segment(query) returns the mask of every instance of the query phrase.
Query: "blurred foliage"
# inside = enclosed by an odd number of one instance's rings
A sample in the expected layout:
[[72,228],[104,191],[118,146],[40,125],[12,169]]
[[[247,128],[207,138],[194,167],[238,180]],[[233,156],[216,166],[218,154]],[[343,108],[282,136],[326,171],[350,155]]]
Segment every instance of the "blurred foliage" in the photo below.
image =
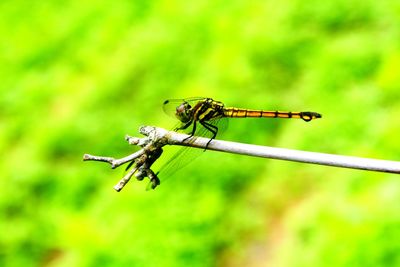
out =
[[400,100],[400,2],[395,0],[269,1],[91,1],[43,1],[31,2],[12,0],[0,2],[0,76],[0,150],[2,154],[0,188],[0,266],[400,266],[400,179],[395,175],[341,169],[207,152],[154,191],[146,192],[144,183],[133,181],[119,194],[111,188],[123,175],[102,163],[82,162],[83,153],[121,157],[134,151],[122,140],[125,134],[137,135],[139,125],[154,125],[171,128],[176,122],[162,113],[161,104],[164,99],[197,96],[213,97],[231,106],[280,110],[310,110],[322,113],[324,119],[307,123],[297,120],[234,120],[220,138],[256,144],[395,160],[400,160]]

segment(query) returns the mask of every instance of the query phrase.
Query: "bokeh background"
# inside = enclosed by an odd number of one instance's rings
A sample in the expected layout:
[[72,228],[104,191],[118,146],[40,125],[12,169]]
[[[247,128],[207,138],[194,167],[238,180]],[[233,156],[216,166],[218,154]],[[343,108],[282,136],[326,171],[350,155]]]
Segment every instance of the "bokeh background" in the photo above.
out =
[[[136,150],[124,141],[125,134],[137,135],[139,125],[154,125],[171,129],[176,122],[163,113],[161,106],[164,99],[194,96],[207,96],[223,101],[229,106],[298,111],[310,110],[322,113],[323,119],[306,123],[300,120],[267,120],[251,119],[230,121],[228,129],[219,139],[287,148],[395,160],[400,160],[400,2],[396,0],[374,1],[370,0],[198,1],[77,1],[9,1],[0,2],[0,152],[0,266],[361,266],[400,266],[400,176],[255,158],[208,151],[153,191],[145,191],[146,183],[133,180],[118,194],[112,188],[124,174],[122,168],[111,170],[108,164],[82,161],[83,153],[121,157]],[[160,160],[160,164],[174,153],[171,147]]]

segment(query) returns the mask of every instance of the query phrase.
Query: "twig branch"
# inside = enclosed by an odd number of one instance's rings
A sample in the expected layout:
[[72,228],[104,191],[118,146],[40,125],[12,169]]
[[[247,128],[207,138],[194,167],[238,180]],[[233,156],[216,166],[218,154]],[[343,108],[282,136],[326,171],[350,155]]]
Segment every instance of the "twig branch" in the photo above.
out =
[[85,154],[83,160],[101,161],[109,163],[114,168],[133,161],[135,163],[135,167],[123,177],[119,183],[115,186],[115,190],[120,191],[134,174],[140,180],[149,177],[153,189],[159,184],[159,180],[156,174],[150,169],[152,165],[162,154],[162,147],[165,145],[174,145],[187,146],[204,149],[232,153],[260,157],[276,159],[299,162],[331,166],[374,171],[400,174],[400,162],[396,161],[381,160],[339,155],[304,151],[247,144],[217,140],[213,140],[207,145],[210,139],[199,137],[194,137],[187,140],[188,135],[166,130],[161,128],[148,126],[143,126],[138,131],[148,137],[138,138],[127,136],[126,140],[131,144],[137,145],[142,147],[142,149],[132,154],[120,159],[115,159],[111,157],[102,157]]

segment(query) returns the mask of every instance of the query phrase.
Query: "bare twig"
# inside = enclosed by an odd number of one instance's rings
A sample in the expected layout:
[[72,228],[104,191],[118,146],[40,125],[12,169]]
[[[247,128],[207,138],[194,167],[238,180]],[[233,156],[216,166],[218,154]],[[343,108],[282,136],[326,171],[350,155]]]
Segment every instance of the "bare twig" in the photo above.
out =
[[131,178],[138,169],[138,167],[134,167],[114,186],[114,188],[117,192],[121,191],[124,186],[129,182]]
[[138,180],[142,180],[147,176],[150,180],[150,185],[154,190],[160,183],[159,179],[155,173],[151,169],[152,164],[162,155],[162,148],[166,143],[163,136],[161,136],[158,132],[154,130],[154,127],[141,127],[140,132],[148,137],[139,138],[128,136],[124,137],[129,144],[141,146],[143,148],[123,158],[117,159],[110,157],[96,156],[88,154],[84,154],[83,159],[85,161],[99,161],[109,163],[113,169],[118,167],[127,163],[134,165],[134,167],[128,172],[123,177],[114,187],[115,190],[119,192],[129,181],[134,174]]
[[135,161],[135,167],[123,177],[119,183],[114,187],[117,192],[121,190],[134,174],[140,180],[149,177],[151,182],[151,187],[154,188],[159,184],[159,180],[156,174],[150,169],[152,164],[161,156],[162,152],[161,148],[165,145],[174,145],[187,146],[204,149],[232,153],[268,158],[292,161],[315,164],[348,168],[400,174],[400,162],[396,161],[381,160],[330,154],[271,147],[216,140],[212,140],[208,145],[209,139],[200,137],[194,137],[188,140],[188,135],[166,130],[161,128],[146,126],[142,126],[139,131],[148,137],[142,138],[128,137],[127,135],[126,139],[130,144],[139,145],[142,149],[126,157],[120,159],[116,159],[109,157],[102,157],[85,154],[83,159],[110,163],[113,169],[128,162]]

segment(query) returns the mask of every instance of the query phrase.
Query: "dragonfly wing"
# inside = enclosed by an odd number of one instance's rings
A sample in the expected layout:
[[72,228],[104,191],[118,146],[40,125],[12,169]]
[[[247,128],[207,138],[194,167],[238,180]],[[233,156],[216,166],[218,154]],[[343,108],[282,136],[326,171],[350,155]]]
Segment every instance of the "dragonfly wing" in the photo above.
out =
[[[161,167],[159,172],[161,180],[164,181],[173,175],[177,171],[181,169],[191,162],[200,155],[205,150],[188,147],[183,147],[176,153]],[[218,134],[227,128],[227,122],[226,118],[215,118],[215,119],[204,121],[203,126],[198,120],[196,123],[196,131],[191,139],[188,139],[187,142],[193,142],[197,136],[209,138],[214,138],[214,133],[210,129],[217,129],[217,134]],[[206,99],[202,97],[192,97],[194,98],[180,99],[176,99],[166,100],[163,106],[164,112],[174,117],[176,113],[176,108],[185,102],[192,106],[196,105],[200,101]],[[191,134],[193,129],[193,123],[191,126],[181,132]],[[178,129],[183,123],[179,123],[175,129]],[[209,127],[204,127],[204,125]]]
[[[206,150],[196,148],[188,147],[181,147],[159,170],[161,180],[164,181],[170,177],[175,173],[192,162]],[[199,124],[198,129],[193,137],[186,142],[190,143],[196,141],[196,136],[211,138],[214,134]],[[228,120],[225,118],[219,118],[208,121],[208,123],[218,127],[218,134],[223,131],[227,128]],[[186,133],[191,133],[193,125],[190,129],[185,130]]]
[[189,147],[182,147],[160,168],[159,172],[159,176],[162,182],[163,182],[173,176],[176,172],[180,170],[192,162],[204,152],[202,149],[198,149]]
[[[226,117],[223,117],[214,119],[206,122],[214,126],[218,129],[217,136],[218,136],[226,130],[228,126],[228,120]],[[201,129],[199,132],[199,136],[205,137],[212,138],[213,134],[212,132],[211,132],[207,129],[203,127],[201,127]]]

